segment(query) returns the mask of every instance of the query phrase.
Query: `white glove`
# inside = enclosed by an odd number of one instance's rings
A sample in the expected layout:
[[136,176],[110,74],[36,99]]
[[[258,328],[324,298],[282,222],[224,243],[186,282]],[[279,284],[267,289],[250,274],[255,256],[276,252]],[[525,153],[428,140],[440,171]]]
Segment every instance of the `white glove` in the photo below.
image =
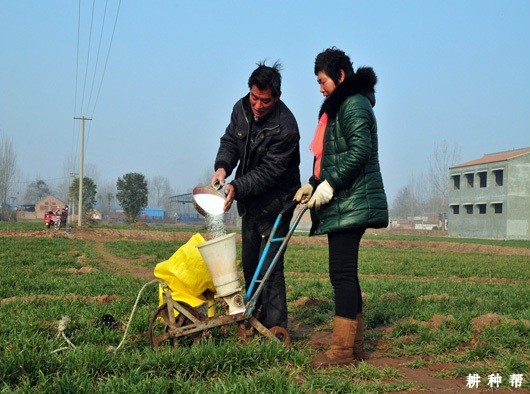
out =
[[312,195],[313,191],[313,187],[311,184],[307,183],[307,184],[298,189],[293,199],[294,201],[298,201],[302,204],[306,204],[308,202]]
[[323,182],[319,184],[311,198],[308,203],[308,208],[313,208],[314,206],[317,210],[322,205],[329,203],[332,199],[334,190],[325,179]]

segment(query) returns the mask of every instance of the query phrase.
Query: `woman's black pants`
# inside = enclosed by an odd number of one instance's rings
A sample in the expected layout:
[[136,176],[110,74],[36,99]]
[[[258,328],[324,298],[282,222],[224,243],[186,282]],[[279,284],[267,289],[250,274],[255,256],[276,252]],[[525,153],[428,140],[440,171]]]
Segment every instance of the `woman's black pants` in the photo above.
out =
[[335,315],[351,319],[356,319],[357,314],[362,313],[362,299],[361,290],[358,277],[358,261],[359,247],[362,236],[364,235],[365,228],[348,230],[344,232],[328,234],[329,260],[329,274],[331,283],[334,291],[335,305]]

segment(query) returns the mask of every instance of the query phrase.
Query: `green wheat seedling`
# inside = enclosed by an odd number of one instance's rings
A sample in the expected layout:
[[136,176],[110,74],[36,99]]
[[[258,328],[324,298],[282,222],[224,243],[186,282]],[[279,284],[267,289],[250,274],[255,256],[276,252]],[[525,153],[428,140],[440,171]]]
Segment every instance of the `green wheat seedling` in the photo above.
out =
[[[62,392],[93,393],[122,392],[210,392],[214,393],[239,392],[306,393],[311,392],[341,393],[394,392],[417,388],[397,368],[371,365],[370,360],[385,358],[397,360],[405,367],[419,369],[443,365],[435,375],[439,378],[464,380],[469,373],[489,374],[499,372],[506,378],[512,373],[524,373],[523,389],[529,390],[530,344],[530,269],[527,255],[493,254],[414,248],[413,241],[429,241],[428,237],[414,238],[410,247],[370,246],[361,248],[359,270],[364,302],[368,362],[352,366],[314,371],[310,362],[317,349],[311,346],[310,336],[313,331],[329,331],[334,312],[333,293],[327,274],[327,246],[313,244],[305,237],[302,243],[292,242],[287,249],[285,268],[293,345],[289,348],[258,336],[246,343],[240,343],[234,327],[222,332],[216,330],[193,346],[183,343],[176,348],[165,346],[153,351],[146,335],[148,320],[158,306],[158,290],[155,285],[148,287],[140,297],[123,346],[116,353],[108,350],[120,343],[138,293],[148,279],[124,273],[105,259],[110,257],[148,271],[171,255],[183,243],[174,241],[89,241],[70,236],[34,237],[0,236],[0,358],[0,392]],[[120,325],[114,330],[101,325],[99,320],[105,313],[114,316]],[[63,331],[59,331],[59,322],[68,317]],[[466,242],[445,238],[442,242]],[[518,247],[527,249],[528,243],[521,242]],[[105,247],[106,257],[101,254],[101,247]]]

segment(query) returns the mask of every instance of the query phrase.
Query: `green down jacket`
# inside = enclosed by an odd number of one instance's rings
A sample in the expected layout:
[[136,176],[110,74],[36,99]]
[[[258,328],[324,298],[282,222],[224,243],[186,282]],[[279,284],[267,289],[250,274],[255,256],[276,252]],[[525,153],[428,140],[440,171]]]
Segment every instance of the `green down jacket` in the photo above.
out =
[[388,206],[380,169],[378,154],[377,124],[372,107],[375,105],[374,87],[377,79],[371,68],[360,68],[353,78],[349,79],[338,85],[332,95],[327,98],[322,106],[320,113],[328,112],[328,124],[325,132],[320,181],[313,178],[309,181],[316,187],[322,180],[327,180],[334,190],[333,200],[317,209],[311,210],[313,225],[310,234],[325,234],[358,228],[382,228],[388,226]]

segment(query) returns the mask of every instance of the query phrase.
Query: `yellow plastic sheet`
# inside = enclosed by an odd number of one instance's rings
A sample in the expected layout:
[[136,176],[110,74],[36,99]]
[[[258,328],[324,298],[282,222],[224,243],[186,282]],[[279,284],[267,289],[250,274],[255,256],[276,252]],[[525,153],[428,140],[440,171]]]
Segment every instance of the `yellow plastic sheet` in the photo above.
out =
[[[176,301],[184,302],[195,308],[208,301],[208,316],[211,317],[215,314],[213,294],[215,293],[215,287],[209,271],[197,247],[206,241],[201,234],[196,233],[167,260],[157,264],[154,270],[155,277],[165,282],[171,290],[172,298]],[[159,286],[159,301],[160,305],[164,303],[162,286]],[[208,292],[208,297],[204,294]]]

